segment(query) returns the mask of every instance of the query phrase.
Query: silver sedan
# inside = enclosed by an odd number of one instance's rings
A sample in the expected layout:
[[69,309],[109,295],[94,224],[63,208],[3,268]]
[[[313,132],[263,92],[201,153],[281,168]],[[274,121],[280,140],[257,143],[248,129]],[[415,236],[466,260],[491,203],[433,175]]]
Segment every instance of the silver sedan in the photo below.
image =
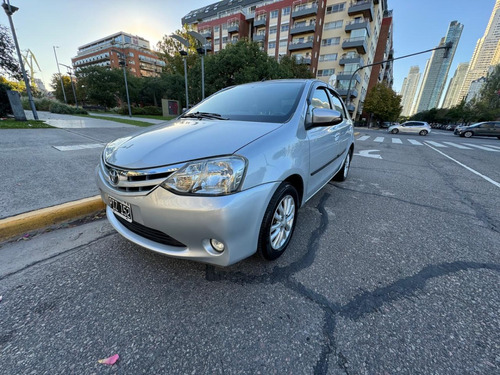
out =
[[389,127],[388,132],[395,134],[401,133],[418,134],[424,136],[431,132],[431,127],[427,122],[421,121],[409,121],[401,124],[397,124]]
[[96,171],[98,185],[102,198],[107,205],[107,219],[121,235],[142,247],[173,257],[190,259],[224,266],[232,264],[258,252],[264,259],[273,260],[280,256],[290,243],[297,220],[298,209],[333,178],[341,181],[347,178],[354,147],[353,124],[344,104],[335,91],[323,82],[315,80],[278,80],[234,86],[216,93],[171,122],[110,143],[106,147]]

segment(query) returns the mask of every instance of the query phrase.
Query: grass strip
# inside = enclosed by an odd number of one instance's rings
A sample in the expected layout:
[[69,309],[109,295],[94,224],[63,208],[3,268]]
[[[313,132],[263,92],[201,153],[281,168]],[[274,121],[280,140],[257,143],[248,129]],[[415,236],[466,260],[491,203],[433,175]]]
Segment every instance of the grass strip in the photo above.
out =
[[79,115],[77,116],[83,117],[99,119],[110,121],[114,121],[115,122],[128,124],[136,126],[145,127],[156,125],[148,122],[133,120],[125,119],[113,117],[104,116],[88,115]]
[[50,128],[54,128],[43,121],[39,120],[18,121],[16,120],[7,119],[3,120],[0,120],[0,129],[29,129]]

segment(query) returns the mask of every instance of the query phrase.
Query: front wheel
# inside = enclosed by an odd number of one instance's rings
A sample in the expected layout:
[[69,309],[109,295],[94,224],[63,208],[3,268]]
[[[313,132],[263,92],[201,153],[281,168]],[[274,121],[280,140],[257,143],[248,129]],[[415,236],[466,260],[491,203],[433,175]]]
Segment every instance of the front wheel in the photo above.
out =
[[296,223],[299,198],[297,191],[290,183],[284,182],[278,188],[271,200],[264,215],[260,230],[257,251],[261,257],[267,260],[275,260],[283,254],[287,247],[290,241],[294,231]]
[[471,131],[467,131],[464,133],[464,137],[468,138],[472,137],[473,133]]
[[391,131],[392,134],[396,134],[400,131],[398,129],[394,129],[392,130]]
[[338,181],[345,181],[347,178],[349,171],[351,163],[351,157],[352,155],[351,150],[349,150],[344,160],[342,167],[333,178],[333,180]]
[[428,132],[427,130],[421,130],[419,133],[419,135],[424,136],[425,136],[429,133]]

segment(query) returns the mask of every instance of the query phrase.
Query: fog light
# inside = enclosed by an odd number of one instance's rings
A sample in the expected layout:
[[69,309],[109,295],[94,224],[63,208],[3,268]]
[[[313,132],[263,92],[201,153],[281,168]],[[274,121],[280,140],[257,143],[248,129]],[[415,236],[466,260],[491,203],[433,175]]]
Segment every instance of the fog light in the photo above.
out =
[[223,252],[225,247],[223,243],[215,239],[211,239],[210,242],[212,247],[218,252]]

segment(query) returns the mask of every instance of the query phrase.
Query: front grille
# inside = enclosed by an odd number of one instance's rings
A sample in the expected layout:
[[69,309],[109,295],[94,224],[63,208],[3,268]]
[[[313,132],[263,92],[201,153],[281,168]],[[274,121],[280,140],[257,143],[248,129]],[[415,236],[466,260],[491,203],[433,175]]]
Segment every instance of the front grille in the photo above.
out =
[[166,245],[177,247],[187,247],[182,243],[162,232],[148,227],[143,225],[136,222],[131,223],[120,217],[114,214],[115,218],[124,226],[129,230],[147,239]]
[[130,193],[146,193],[152,190],[170,176],[175,171],[179,168],[174,166],[155,168],[144,170],[128,170],[112,166],[107,164],[103,161],[101,161],[101,171],[108,184],[114,189],[118,191]]

